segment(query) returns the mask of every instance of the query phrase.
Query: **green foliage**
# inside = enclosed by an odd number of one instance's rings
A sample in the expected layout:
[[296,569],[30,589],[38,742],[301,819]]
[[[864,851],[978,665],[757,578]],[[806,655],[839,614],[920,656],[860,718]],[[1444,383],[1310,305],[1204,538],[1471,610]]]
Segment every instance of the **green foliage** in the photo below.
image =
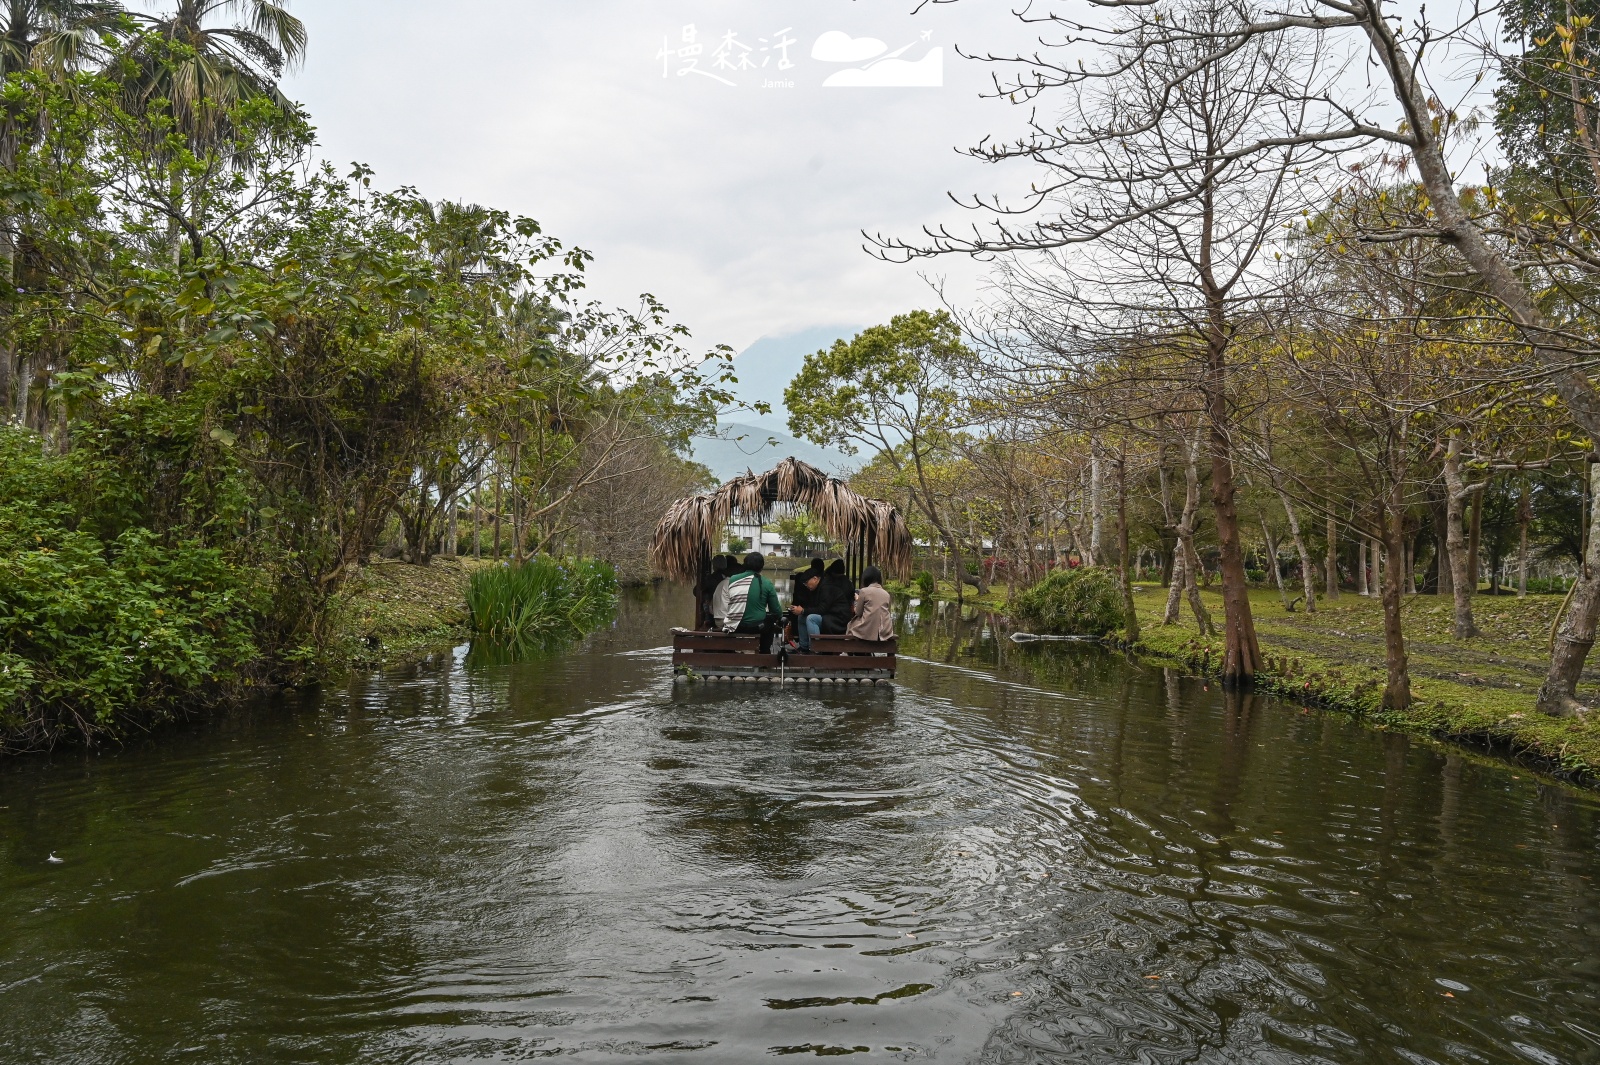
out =
[[468,605],[473,632],[481,638],[519,650],[537,650],[590,632],[613,616],[619,590],[613,568],[605,562],[590,559],[560,560],[550,556],[540,556],[519,565],[504,565],[474,572],[468,588]]
[[0,429],[0,744],[11,747],[46,746],[67,731],[84,736],[111,735],[170,716],[178,703],[215,693],[240,680],[257,653],[251,633],[256,607],[247,574],[228,562],[222,552],[193,540],[162,541],[146,528],[129,528],[106,540],[80,527],[68,500],[78,474],[70,460],[43,457],[33,434]]
[[818,520],[807,511],[803,510],[781,518],[773,524],[773,530],[790,543],[795,554],[800,555],[824,549],[829,545],[826,531]]
[[738,536],[730,536],[727,541],[728,545],[728,552],[735,554],[739,554],[745,552],[749,549],[749,542],[743,538]]
[[1074,569],[1052,571],[1040,582],[1018,595],[1014,601],[1013,612],[1016,618],[1042,634],[1102,637],[1122,629],[1125,622],[1120,591],[1113,571],[1096,567],[1081,567]]
[[[378,551],[402,541],[408,561],[424,564],[465,512],[519,538],[512,551],[614,550],[625,513],[629,542],[688,476],[678,457],[731,399],[731,351],[690,352],[661,304],[646,293],[632,311],[580,302],[589,253],[562,245],[532,219],[473,204],[427,201],[410,189],[382,192],[362,165],[344,174],[314,161],[310,118],[277,90],[276,77],[305,50],[305,28],[275,5],[250,0],[252,30],[226,25],[233,4],[185,4],[163,15],[117,13],[115,5],[21,5],[0,58],[0,116],[10,133],[0,157],[0,228],[11,235],[0,269],[0,423],[20,422],[33,433],[6,444],[8,510],[0,552],[7,642],[0,644],[0,734],[47,741],[73,723],[85,735],[114,732],[249,677],[268,683],[315,681],[350,661],[338,606],[341,589]],[[77,43],[80,62],[39,66],[44,42]]]
[[920,570],[913,576],[913,583],[920,597],[925,598],[931,597],[936,588],[936,580],[932,573],[926,570]]
[[785,391],[791,433],[823,446],[835,446],[853,454],[858,443],[889,452],[904,443],[917,450],[919,439],[941,432],[960,396],[953,380],[955,369],[971,361],[971,353],[963,346],[959,327],[947,312],[918,310],[894,317],[888,325],[872,326],[848,341],[838,340],[832,347],[810,354]]

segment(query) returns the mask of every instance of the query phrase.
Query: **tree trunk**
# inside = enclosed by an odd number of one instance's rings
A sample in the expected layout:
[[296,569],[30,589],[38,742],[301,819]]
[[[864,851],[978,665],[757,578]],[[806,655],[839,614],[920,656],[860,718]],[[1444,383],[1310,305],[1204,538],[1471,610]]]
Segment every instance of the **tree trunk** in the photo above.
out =
[[1340,595],[1338,561],[1338,528],[1336,520],[1330,512],[1326,519],[1326,553],[1325,560],[1326,572],[1325,577],[1326,597],[1331,601],[1337,600]]
[[1356,542],[1358,565],[1358,591],[1361,596],[1365,597],[1370,595],[1371,584],[1368,564],[1367,541],[1366,536],[1358,536]]
[[1182,554],[1182,590],[1187,597],[1201,635],[1214,635],[1216,630],[1211,618],[1200,597],[1198,583],[1200,563],[1193,541],[1195,523],[1198,517],[1199,491],[1198,455],[1200,444],[1198,428],[1193,438],[1184,441],[1186,460],[1185,466],[1186,490],[1184,509],[1178,526],[1179,550]]
[[1529,527],[1532,518],[1531,493],[1526,475],[1524,475],[1518,510],[1519,535],[1517,597],[1527,597],[1527,587],[1529,555],[1528,545]]
[[[1454,584],[1448,535],[1450,509],[1446,498],[1438,498],[1430,505],[1434,521],[1434,539],[1437,575],[1437,593],[1441,595],[1453,595]],[[1450,490],[1446,487],[1446,497]]]
[[[1404,510],[1403,484],[1397,482],[1390,489],[1387,504],[1380,510],[1380,522],[1390,562],[1384,569],[1381,591],[1385,642],[1386,684],[1381,705],[1387,710],[1404,711],[1411,705],[1407,658],[1401,618],[1402,594],[1402,567],[1395,562],[1404,556],[1403,530]],[[1375,540],[1373,545],[1375,554],[1378,546]]]
[[1096,563],[1091,536],[1092,522],[1090,518],[1091,472],[1086,466],[1080,471],[1079,486],[1080,494],[1077,518],[1074,524],[1073,533],[1081,564],[1093,567]]
[[1091,442],[1090,485],[1089,505],[1090,509],[1090,552],[1095,560],[1094,564],[1099,564],[1104,550],[1103,519],[1104,470],[1099,448],[1097,442]]
[[1282,505],[1284,509],[1292,540],[1300,561],[1302,582],[1306,611],[1310,613],[1316,613],[1315,572],[1310,553],[1302,533],[1296,512],[1291,501],[1286,492],[1280,486],[1277,491]]
[[1235,499],[1235,489],[1227,404],[1223,388],[1222,350],[1214,336],[1211,342],[1208,406],[1212,471],[1212,496],[1219,546],[1219,563],[1224,604],[1224,649],[1221,679],[1225,686],[1249,684],[1261,667],[1261,655],[1250,606]]
[[1125,638],[1130,645],[1139,639],[1140,627],[1132,587],[1132,575],[1130,569],[1130,551],[1127,509],[1127,493],[1125,472],[1126,462],[1126,445],[1117,459],[1117,509],[1119,560],[1119,573],[1125,619]]
[[497,563],[501,557],[502,485],[502,477],[497,457],[495,472],[494,499],[493,534],[493,558]]
[[1453,635],[1458,639],[1468,639],[1478,635],[1472,608],[1472,592],[1476,585],[1469,570],[1468,547],[1463,528],[1463,513],[1469,488],[1464,481],[1459,433],[1450,433],[1443,466],[1446,486],[1446,541],[1451,573],[1454,612]]
[[1473,497],[1466,548],[1467,556],[1467,569],[1469,580],[1469,594],[1475,594],[1482,579],[1482,570],[1480,557],[1483,507],[1488,485],[1488,478],[1477,487],[1476,493]]
[[512,524],[512,560],[518,565],[522,564],[525,539],[524,518],[521,494],[518,482],[520,467],[520,442],[514,439],[512,446],[512,460],[509,483]]
[[1184,569],[1184,589],[1199,631],[1201,635],[1216,635],[1216,627],[1200,595],[1197,575],[1200,570],[1200,561],[1191,541],[1186,545],[1186,555]]
[[1267,560],[1275,586],[1279,592],[1282,604],[1286,612],[1292,609],[1290,600],[1282,578],[1278,562],[1278,546],[1263,516],[1261,523],[1266,544]]
[[[1367,541],[1371,555],[1371,565],[1369,573],[1370,586],[1374,597],[1380,597],[1382,593],[1384,572],[1393,567],[1386,564],[1382,554],[1382,546],[1380,540],[1374,537],[1369,537]],[[1380,511],[1379,517],[1380,531],[1382,528],[1383,516]]]
[[1179,619],[1181,600],[1185,584],[1185,574],[1184,544],[1180,541],[1174,545],[1171,562],[1171,577],[1168,586],[1168,594],[1162,621],[1162,625],[1172,625],[1177,623]]
[[1569,716],[1584,708],[1577,699],[1576,688],[1600,621],[1600,463],[1591,462],[1588,467],[1590,506],[1588,536],[1583,565],[1568,606],[1554,637],[1550,664],[1544,681],[1539,691],[1537,705],[1542,712],[1557,717]]
[[447,504],[447,513],[445,533],[445,542],[442,546],[442,553],[445,557],[453,559],[458,556],[458,547],[459,529],[458,500],[453,493]]

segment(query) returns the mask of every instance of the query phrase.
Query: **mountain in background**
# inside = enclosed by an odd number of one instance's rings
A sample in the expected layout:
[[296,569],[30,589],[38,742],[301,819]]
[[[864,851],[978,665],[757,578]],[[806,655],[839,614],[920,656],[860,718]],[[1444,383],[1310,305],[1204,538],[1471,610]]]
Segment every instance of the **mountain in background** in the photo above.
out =
[[695,437],[692,458],[710,468],[720,482],[750,471],[761,473],[771,468],[784,458],[792,456],[834,475],[845,475],[862,461],[861,456],[851,457],[834,450],[822,448],[766,426],[743,423],[721,422],[720,427],[726,438]]
[[740,420],[720,423],[721,436],[743,440],[696,437],[691,458],[709,467],[721,481],[751,470],[762,473],[784,457],[792,456],[838,476],[864,462],[861,456],[851,457],[831,448],[820,447],[792,437],[787,430],[788,413],[783,401],[784,390],[798,372],[806,356],[839,340],[853,337],[861,327],[840,325],[814,327],[787,334],[760,338],[735,357],[734,366],[739,382],[729,388],[743,403],[767,402],[773,410],[768,416],[745,411],[732,415]]
[[732,415],[747,423],[767,426],[787,433],[788,413],[783,402],[784,390],[799,371],[806,356],[831,345],[837,340],[852,338],[861,328],[844,324],[813,327],[787,334],[760,338],[735,357],[734,368],[739,381],[730,389],[745,404],[763,400],[772,406],[772,414],[763,416],[747,411]]

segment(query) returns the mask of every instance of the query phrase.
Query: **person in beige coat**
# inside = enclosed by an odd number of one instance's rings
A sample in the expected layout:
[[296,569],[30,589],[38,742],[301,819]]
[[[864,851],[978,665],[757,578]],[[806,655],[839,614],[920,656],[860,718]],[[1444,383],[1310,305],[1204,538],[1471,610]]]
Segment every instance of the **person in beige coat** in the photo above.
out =
[[882,586],[882,574],[876,566],[866,568],[862,575],[862,586],[855,598],[852,619],[846,631],[847,635],[859,639],[877,642],[893,639],[895,635],[894,631],[890,595]]

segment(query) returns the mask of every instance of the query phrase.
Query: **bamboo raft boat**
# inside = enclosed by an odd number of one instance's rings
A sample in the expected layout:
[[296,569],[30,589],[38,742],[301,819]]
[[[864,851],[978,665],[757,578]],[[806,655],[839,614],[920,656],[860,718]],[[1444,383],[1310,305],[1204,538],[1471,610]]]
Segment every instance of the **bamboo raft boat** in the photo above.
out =
[[[859,495],[841,481],[791,456],[764,474],[749,473],[726,482],[715,491],[678,500],[664,514],[651,541],[650,558],[654,567],[669,578],[695,587],[697,620],[700,616],[704,585],[725,528],[735,516],[750,524],[765,524],[776,505],[783,502],[808,509],[833,541],[844,545],[846,573],[856,583],[867,566],[876,565],[887,574],[906,575],[911,565],[911,537],[902,516],[892,504]],[[813,636],[811,652],[760,652],[761,636],[681,626],[672,630],[673,666],[679,678],[747,681],[877,683],[892,681],[896,668],[897,640],[874,642],[841,635]]]

